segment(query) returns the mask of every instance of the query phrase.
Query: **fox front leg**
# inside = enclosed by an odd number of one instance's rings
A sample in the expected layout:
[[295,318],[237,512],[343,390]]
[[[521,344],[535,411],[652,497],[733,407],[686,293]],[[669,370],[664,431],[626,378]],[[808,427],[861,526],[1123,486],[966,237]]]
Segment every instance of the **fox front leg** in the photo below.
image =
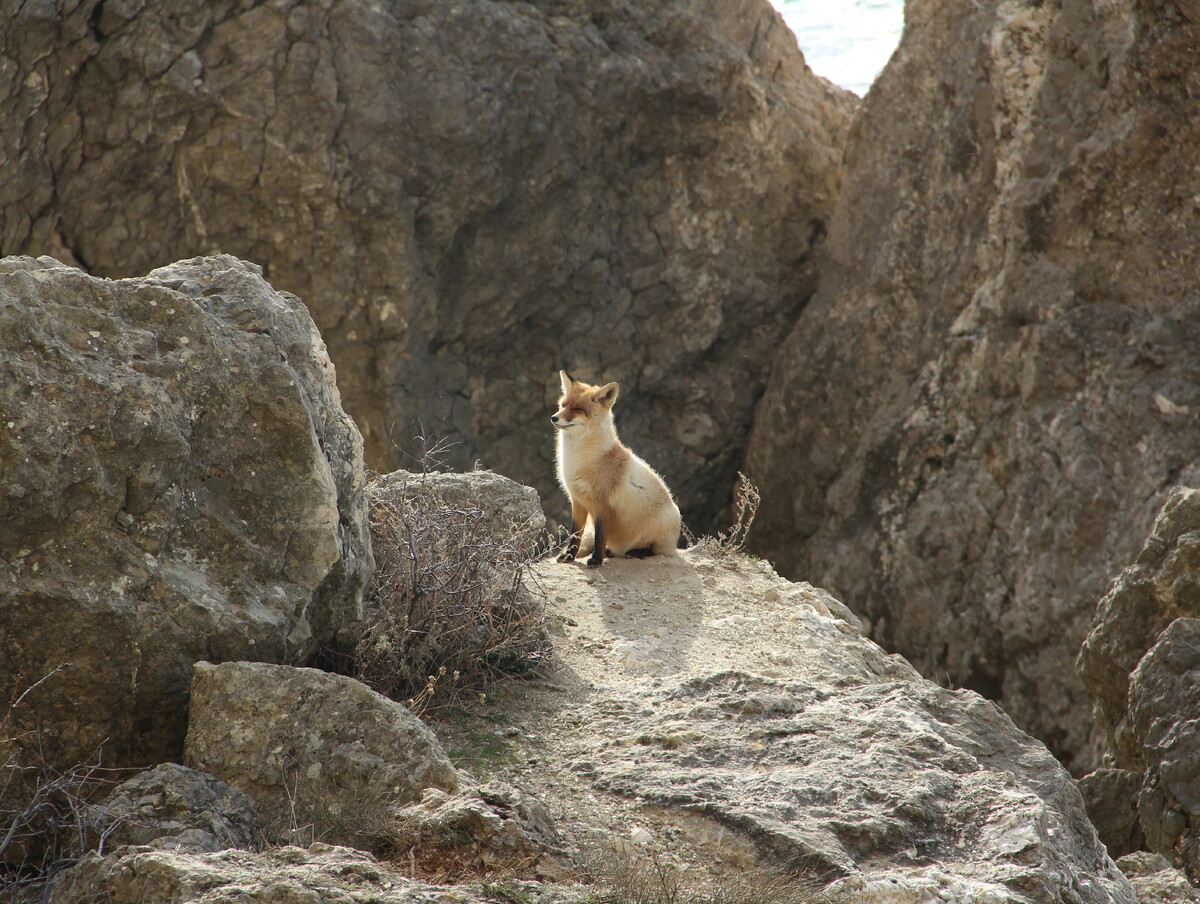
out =
[[587,561],[587,567],[592,568],[600,567],[604,561],[606,549],[605,524],[604,520],[597,517],[594,520],[594,530],[595,544],[591,555]]

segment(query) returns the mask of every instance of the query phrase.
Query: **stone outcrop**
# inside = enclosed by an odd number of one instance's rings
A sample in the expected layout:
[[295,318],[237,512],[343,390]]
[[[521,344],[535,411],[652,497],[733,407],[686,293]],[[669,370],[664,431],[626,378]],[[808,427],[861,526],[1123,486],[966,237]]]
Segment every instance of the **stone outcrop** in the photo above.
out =
[[106,849],[112,850],[122,844],[193,853],[208,853],[229,849],[252,849],[258,842],[257,822],[252,802],[244,793],[213,777],[174,763],[165,763],[125,781],[114,790],[99,808],[98,830],[104,833]]
[[298,298],[274,291],[256,266],[223,255],[172,264],[141,278],[109,282],[45,259],[9,258],[0,262],[0,474],[0,701],[50,674],[13,715],[17,730],[39,728],[40,753],[59,766],[94,761],[101,744],[106,765],[144,765],[182,757],[192,664],[200,659],[303,662],[319,643],[347,634],[361,617],[363,589],[371,564],[360,434],[341,407],[332,365],[311,318]]
[[419,800],[426,788],[452,792],[459,787],[459,775],[430,729],[403,706],[374,692],[356,680],[311,669],[253,663],[196,664],[186,748],[188,765],[213,775],[246,793],[253,800],[264,835],[273,840],[289,840],[307,834],[307,838],[368,848],[391,833],[392,808]]
[[940,688],[863,636],[811,587],[782,580],[762,563],[712,556],[698,546],[671,560],[615,561],[599,576],[582,567],[543,563],[536,571],[549,596],[551,619],[563,625],[555,645],[584,700],[526,700],[521,711],[550,710],[553,716],[519,723],[520,730],[546,739],[535,772],[562,770],[534,792],[555,815],[560,831],[573,838],[596,823],[596,798],[609,793],[657,816],[625,836],[697,837],[711,859],[777,865],[821,878],[832,897],[883,903],[932,900],[1038,902],[1135,901],[1133,891],[1096,837],[1075,782],[1042,743],[1021,732],[995,704],[970,691]]
[[1195,729],[1200,721],[1200,569],[1200,491],[1178,487],[1169,494],[1135,563],[1120,573],[1098,606],[1094,625],[1079,655],[1080,675],[1095,698],[1095,715],[1106,742],[1106,759],[1138,778],[1135,786],[1138,827],[1144,835],[1146,847],[1167,857],[1194,882],[1200,881],[1200,828],[1195,824],[1200,813],[1200,740]]
[[589,379],[619,380],[628,394],[623,434],[678,489],[685,514],[710,515],[731,492],[743,439],[774,351],[816,285],[812,256],[838,191],[842,136],[856,99],[809,73],[779,15],[763,0],[486,2],[222,2],[55,3],[22,6],[0,29],[0,118],[15,125],[1,136],[0,244],[7,253],[68,255],[97,275],[125,276],[215,248],[261,262],[272,282],[305,298],[329,346],[346,404],[366,436],[367,464],[383,472],[401,464],[391,443],[409,447],[415,419],[458,444],[451,464],[467,467],[477,457],[555,500],[550,424],[560,366]]
[[910,658],[924,674],[982,691],[1080,773],[1096,763],[1087,697],[1071,666],[1108,581],[1131,559],[1170,486],[1199,480],[1200,302],[1193,275],[1200,269],[1200,213],[1192,186],[1200,157],[1200,20],[1192,3],[1125,0],[1101,6],[1077,0],[1054,4],[920,0],[908,4],[901,45],[865,100],[847,141],[845,185],[818,260],[822,284],[780,353],[748,442],[746,470],[763,494],[751,545],[787,573],[827,587],[868,618],[875,639]]
[[[170,901],[176,904],[199,904],[216,900],[246,900],[261,904],[294,904],[298,901],[371,902],[378,904],[494,904],[497,896],[480,887],[435,885],[417,881],[364,852],[316,843],[307,849],[289,846],[257,852],[232,850],[197,856],[162,851],[127,849],[104,858],[93,854],[56,878],[49,899],[50,904],[73,904],[80,901],[102,900],[108,904],[139,904],[146,901]],[[510,882],[511,900],[535,900],[540,904],[588,904],[595,899],[588,890]]]

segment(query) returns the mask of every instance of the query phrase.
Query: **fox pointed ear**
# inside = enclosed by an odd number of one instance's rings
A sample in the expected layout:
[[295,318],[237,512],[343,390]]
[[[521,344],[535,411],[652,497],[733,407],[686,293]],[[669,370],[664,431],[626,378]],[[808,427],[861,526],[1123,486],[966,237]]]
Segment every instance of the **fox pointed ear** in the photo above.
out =
[[597,390],[594,396],[595,401],[607,408],[611,408],[618,396],[619,390],[619,386],[615,381],[604,386]]
[[564,370],[560,370],[560,380],[563,394],[569,393],[575,380]]

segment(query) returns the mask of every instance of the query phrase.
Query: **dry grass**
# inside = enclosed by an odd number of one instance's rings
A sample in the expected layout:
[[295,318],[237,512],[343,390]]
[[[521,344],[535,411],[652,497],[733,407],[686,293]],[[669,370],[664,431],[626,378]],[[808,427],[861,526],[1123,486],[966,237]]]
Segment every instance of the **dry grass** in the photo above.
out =
[[760,495],[758,490],[743,473],[739,471],[738,480],[734,489],[734,520],[728,532],[721,532],[714,536],[706,536],[696,541],[691,537],[687,538],[689,543],[696,542],[708,553],[715,558],[725,558],[743,551],[760,503]]
[[28,703],[31,694],[68,666],[60,666],[23,689],[18,688],[0,716],[0,897],[11,896],[14,901],[19,893],[32,894],[58,871],[91,850],[103,850],[107,838],[121,823],[106,817],[95,801],[117,783],[116,771],[102,767],[99,750],[93,763],[79,764],[65,770],[56,770],[42,753],[40,731],[17,729],[15,714]]
[[541,595],[528,579],[535,555],[522,548],[517,524],[507,537],[478,506],[450,504],[428,476],[432,468],[426,455],[424,471],[401,483],[376,476],[369,485],[372,539],[377,568],[367,599],[368,616],[353,648],[354,676],[387,696],[410,705],[419,716],[431,706],[482,693],[500,676],[533,674],[544,663],[549,651]]

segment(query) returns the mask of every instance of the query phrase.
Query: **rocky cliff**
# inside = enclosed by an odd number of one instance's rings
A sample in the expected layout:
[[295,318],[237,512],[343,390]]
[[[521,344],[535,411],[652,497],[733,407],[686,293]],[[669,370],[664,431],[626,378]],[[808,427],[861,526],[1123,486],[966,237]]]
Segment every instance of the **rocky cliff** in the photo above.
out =
[[1193,2],[952,3],[911,0],[899,49],[867,97],[848,140],[845,185],[819,264],[822,284],[777,359],[750,438],[746,468],[763,493],[755,546],[788,573],[829,586],[869,619],[873,638],[909,657],[927,675],[982,691],[1080,772],[1096,761],[1092,720],[1072,663],[1109,581],[1137,551],[1169,486],[1200,480],[1200,379],[1199,206],[1194,189],[1199,153],[1200,17]]
[[841,137],[856,99],[810,74],[781,20],[764,0],[640,2],[385,2],[86,2],[15,5],[0,25],[0,118],[16,125],[0,136],[0,253],[50,254],[104,276],[129,276],[216,248],[257,262],[276,285],[304,297],[337,365],[344,402],[365,435],[367,465],[386,471],[400,462],[392,442],[409,448],[416,418],[454,443],[453,463],[468,466],[476,458],[553,496],[552,441],[545,425],[560,366],[591,379],[618,380],[638,403],[622,421],[627,434],[680,491],[684,510],[701,528],[730,492],[745,434],[774,352],[817,283],[811,259],[838,191]]

